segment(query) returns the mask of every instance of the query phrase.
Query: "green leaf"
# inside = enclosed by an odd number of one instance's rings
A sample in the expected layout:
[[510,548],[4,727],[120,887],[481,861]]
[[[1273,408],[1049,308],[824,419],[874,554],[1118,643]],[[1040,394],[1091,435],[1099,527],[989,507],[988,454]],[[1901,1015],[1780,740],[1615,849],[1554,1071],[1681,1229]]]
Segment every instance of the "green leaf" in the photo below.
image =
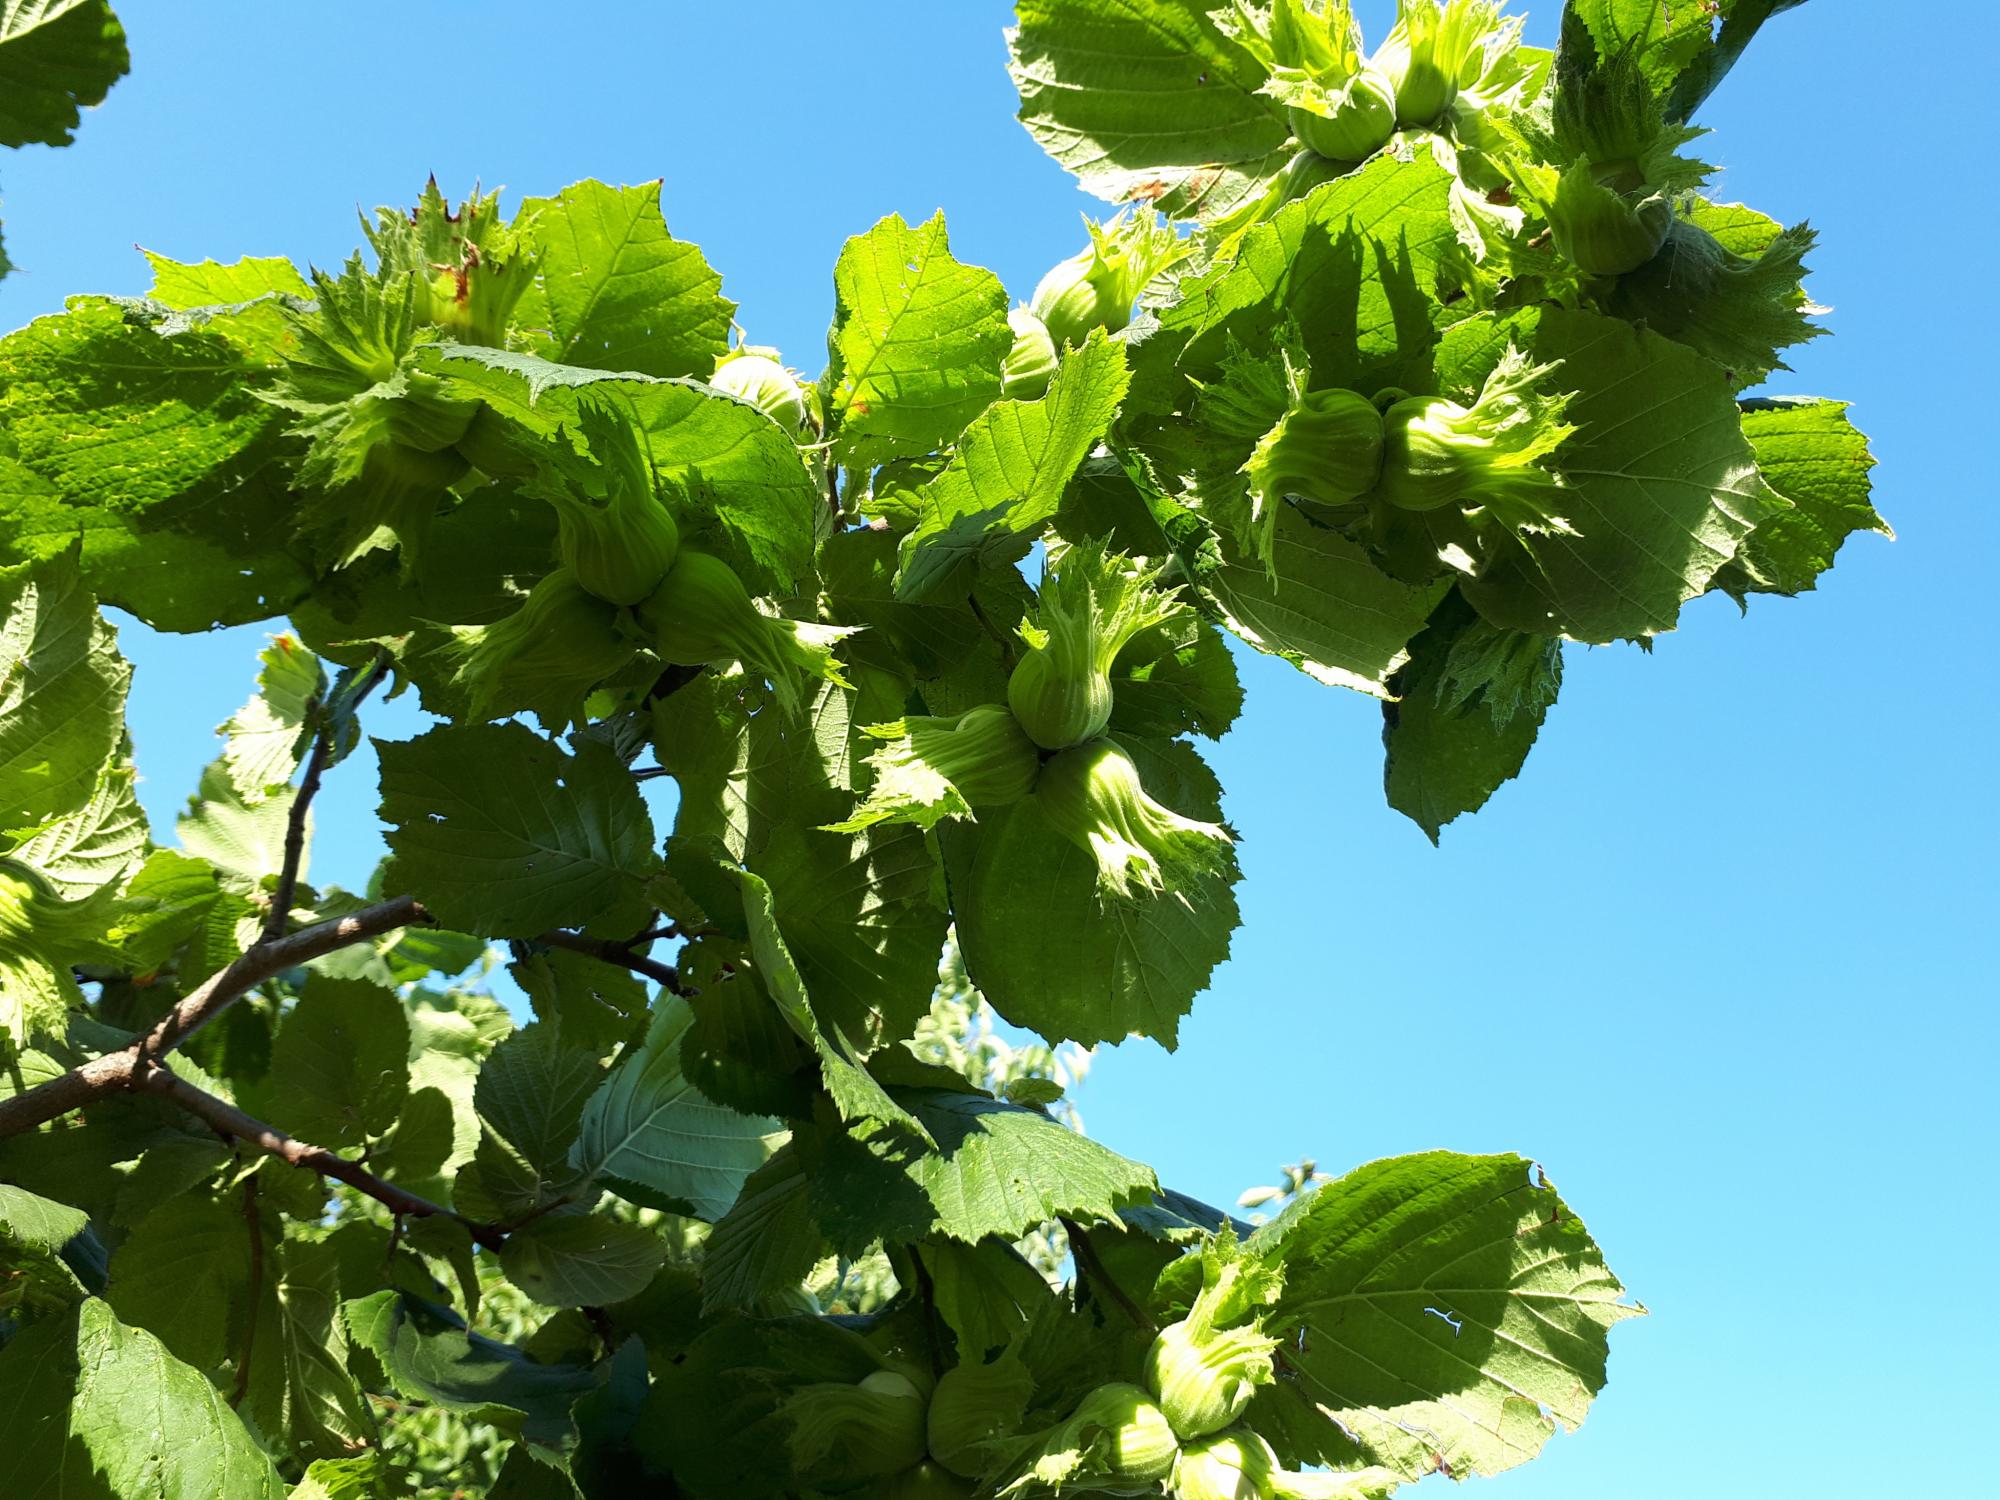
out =
[[73,555],[24,569],[0,570],[0,832],[24,830],[85,805],[124,736],[123,709],[132,671],[117,651],[115,632],[101,617],[80,578]]
[[960,1363],[979,1361],[988,1350],[1009,1344],[1051,1295],[1048,1282],[1014,1247],[993,1240],[967,1247],[945,1239],[918,1246],[916,1253],[928,1272],[938,1313],[957,1338]]
[[[44,317],[0,341],[0,410],[19,462],[51,485],[63,504],[87,509],[101,507],[153,524],[171,524],[243,553],[259,552],[273,525],[289,521],[281,500],[276,514],[248,515],[230,497],[274,456],[283,414],[260,397],[267,382],[262,366],[213,329],[155,320],[144,306],[79,296],[61,316]],[[246,489],[243,496],[269,508],[270,496]]]
[[[1056,831],[1033,798],[982,817],[976,825],[953,824],[943,833],[958,935],[968,975],[1001,1015],[1052,1040],[1071,1039],[1087,1046],[1143,1034],[1172,1050],[1180,1022],[1227,951],[1240,918],[1229,880],[1192,875],[1188,892],[1100,903],[1096,860]],[[1141,769],[1149,794],[1183,816],[1217,818],[1219,789],[1190,746],[1126,741]]]
[[1626,52],[1632,54],[1656,94],[1663,94],[1697,58],[1710,48],[1714,26],[1714,14],[1724,6],[1681,8],[1656,4],[1649,0],[1574,0],[1565,13],[1565,28],[1583,25],[1601,57],[1610,58]]
[[685,1213],[712,1222],[723,1217],[746,1179],[769,1154],[782,1127],[777,1120],[738,1113],[708,1101],[683,1075],[679,1049],[693,1014],[679,997],[661,996],[645,1045],[617,1065],[585,1106],[571,1162],[582,1172],[599,1178],[632,1201]]
[[326,677],[316,657],[292,635],[276,635],[259,655],[258,691],[217,730],[226,738],[221,761],[238,795],[246,805],[255,806],[289,783],[303,758],[309,710],[326,692]]
[[205,861],[171,850],[155,849],[127,883],[110,936],[135,974],[144,974],[160,968],[177,948],[195,936],[222,897],[214,869]]
[[1715,8],[1722,18],[1713,46],[1697,55],[1675,83],[1669,99],[1669,119],[1688,120],[1724,78],[1755,34],[1770,18],[1802,4],[1805,0],[1725,0]]
[[840,419],[834,453],[842,464],[868,468],[893,458],[921,455],[945,446],[1000,394],[1000,366],[1012,343],[1005,288],[991,272],[959,263],[950,254],[942,211],[915,229],[893,214],[845,243],[835,268],[836,314],[829,340],[831,361],[826,382],[832,413]]
[[254,550],[240,526],[235,546],[174,531],[142,528],[142,521],[95,505],[67,505],[53,484],[0,452],[0,561],[38,561],[62,555],[80,543],[82,572],[103,603],[124,608],[163,632],[192,633],[269,618],[299,601],[311,583],[299,560],[271,547]]
[[377,1451],[352,1458],[316,1460],[308,1466],[301,1480],[292,1487],[287,1500],[377,1500],[390,1477],[384,1456]]
[[814,519],[825,499],[807,471],[791,438],[757,409],[690,381],[619,375],[551,363],[532,355],[452,344],[419,355],[420,366],[448,376],[458,394],[478,395],[497,414],[534,437],[546,439],[574,420],[580,393],[621,398],[644,434],[653,468],[690,486],[690,511],[679,517],[684,541],[713,526],[720,534],[701,539],[734,567],[755,592],[784,592],[811,574]]
[[1166,650],[1155,656],[1143,643],[1121,656],[1113,671],[1114,695],[1109,731],[1128,735],[1169,738],[1192,733],[1219,740],[1243,708],[1243,694],[1234,658],[1220,630],[1190,612],[1185,621],[1170,624],[1171,639]]
[[748,1311],[764,1296],[800,1285],[813,1271],[823,1244],[812,1214],[807,1181],[790,1146],[782,1148],[746,1180],[732,1208],[717,1221],[702,1250],[702,1308],[705,1315],[728,1310]]
[[1279,512],[1271,543],[1276,578],[1260,559],[1244,555],[1229,534],[1219,537],[1221,564],[1206,574],[1202,582],[1228,629],[1254,648],[1288,661],[1317,681],[1386,698],[1388,678],[1406,661],[1409,642],[1422,627],[1445,585],[1407,585],[1380,571],[1358,545],[1287,510]]
[[1578,1426],[1604,1382],[1608,1329],[1644,1310],[1621,1300],[1623,1291],[1583,1226],[1529,1162],[1513,1156],[1474,1157],[1435,1152],[1374,1162],[1300,1199],[1246,1242],[1246,1252],[1283,1268],[1285,1288],[1268,1325],[1283,1336],[1288,1377],[1280,1386],[1358,1440],[1364,1461],[1383,1464],[1414,1479],[1442,1467],[1457,1475],[1498,1473],[1532,1458],[1556,1429]]
[[[197,792],[176,822],[176,831],[186,852],[213,867],[227,889],[243,895],[257,892],[283,868],[288,824],[295,793],[290,788],[268,788],[255,804],[246,802],[231,776],[225,760],[217,759],[204,768]],[[308,810],[305,842],[297,872],[302,880],[309,870],[312,820]]]
[[655,1231],[640,1224],[600,1216],[571,1214],[544,1216],[511,1233],[501,1256],[501,1268],[514,1284],[540,1303],[562,1307],[604,1306],[642,1292],[664,1260],[667,1247]]
[[0,858],[0,1027],[18,1046],[39,1032],[61,1030],[66,1009],[82,1006],[83,999],[71,971],[74,965],[105,959],[117,907],[115,890],[107,887],[79,900],[63,900],[32,872],[12,859]]
[[510,1219],[542,1207],[553,1196],[574,1189],[580,1176],[569,1163],[586,1102],[605,1077],[596,1053],[569,1043],[559,1027],[539,1022],[508,1035],[488,1054],[481,1066],[474,1099],[483,1131],[476,1160],[479,1190],[494,1203],[499,1218]]
[[[1176,298],[1159,311],[1160,331],[1133,352],[1135,401],[1145,407],[1184,402],[1195,394],[1186,379],[1209,380],[1218,374],[1231,344],[1261,355],[1286,333],[1295,333],[1311,368],[1313,387],[1353,387],[1369,394],[1385,384],[1421,388],[1427,375],[1435,328],[1454,315],[1436,299],[1439,276],[1461,253],[1451,209],[1453,179],[1426,147],[1409,161],[1381,155],[1359,170],[1315,188],[1249,231],[1234,254],[1178,287]],[[1249,454],[1249,440],[1231,466]]]
[[769,886],[776,920],[815,1014],[847,1047],[868,1051],[908,1035],[927,1008],[948,921],[938,897],[936,860],[922,833],[907,827],[872,829],[858,835],[823,834],[780,825],[750,863]]
[[991,1236],[1013,1240],[1054,1218],[1070,1218],[1086,1224],[1113,1221],[1120,1208],[1150,1201],[1157,1184],[1151,1170],[1075,1133],[1038,1110],[1004,1103],[989,1096],[924,1088],[896,1090],[897,1101],[917,1118],[937,1143],[936,1150],[912,1149],[907,1136],[873,1122],[851,1132],[803,1132],[795,1141],[809,1181],[815,1216],[830,1237],[847,1253],[858,1253],[874,1240],[917,1241],[938,1234],[970,1244]]
[[53,1257],[71,1239],[84,1232],[88,1225],[88,1216],[82,1211],[6,1184],[0,1184],[0,1237],[14,1251]]
[[147,298],[171,309],[184,310],[242,304],[274,293],[310,300],[312,290],[291,262],[281,257],[244,257],[228,265],[208,259],[198,263],[180,263],[150,251],[144,252],[155,276]]
[[343,1303],[342,1316],[354,1341],[378,1360],[395,1390],[411,1398],[427,1401],[546,1447],[560,1447],[573,1432],[569,1409],[578,1396],[598,1385],[599,1374],[576,1365],[534,1362],[517,1350],[467,1331],[441,1309],[392,1290]]
[[32,867],[66,899],[77,900],[118,881],[145,853],[149,841],[147,820],[135,792],[136,771],[130,764],[114,762],[104,765],[89,799],[81,807],[41,829],[11,852],[11,857]]
[[1256,59],[1215,25],[1213,8],[1177,0],[1134,0],[1111,8],[1084,0],[1020,0],[1016,7],[1019,26],[1009,34],[1012,74],[1021,97],[1020,119],[1044,149],[1078,177],[1083,188],[1109,200],[1150,202],[1174,218],[1216,219],[1256,193],[1292,152],[1289,127],[1275,101],[1256,92],[1266,76]]
[[641,927],[650,909],[644,882],[659,865],[651,822],[636,785],[622,763],[603,746],[585,742],[572,757],[519,724],[442,726],[408,742],[375,742],[381,764],[382,814],[393,859],[384,872],[384,895],[410,891],[448,927],[487,936],[528,938],[551,928],[578,927],[623,938]]
[[[1762,220],[1762,232],[1752,239],[1739,232],[1752,214],[1740,206],[1696,204],[1689,217],[1675,223],[1659,255],[1621,278],[1605,303],[1605,311],[1685,344],[1722,366],[1737,391],[1756,385],[1785,365],[1780,352],[1828,332],[1809,320],[1818,309],[1803,292],[1804,260],[1817,238],[1805,224],[1782,230],[1774,221]],[[1736,242],[1728,245],[1708,228],[1711,219]]]
[[0,145],[17,147],[32,143],[58,147],[69,144],[80,121],[80,110],[101,104],[114,83],[129,70],[125,33],[106,0],[8,0],[0,9]]
[[1791,594],[1812,590],[1849,536],[1865,530],[1893,538],[1893,531],[1872,506],[1870,472],[1875,463],[1865,438],[1847,419],[1847,403],[1809,398],[1751,402],[1743,412],[1743,432],[1753,448],[1762,479],[1791,505],[1768,516],[1752,531],[1736,561],[1716,575],[1716,585],[1739,597],[1752,591]]
[[1391,684],[1399,700],[1384,704],[1385,784],[1389,804],[1416,821],[1435,845],[1441,828],[1462,814],[1477,811],[1503,783],[1518,773],[1561,686],[1561,647],[1554,639],[1493,628],[1452,595],[1412,644],[1410,659]]
[[455,1145],[455,1108],[449,1096],[435,1086],[408,1090],[402,1110],[390,1132],[370,1145],[370,1159],[379,1173],[412,1190],[423,1190],[442,1181],[441,1175]]
[[230,1354],[229,1330],[241,1314],[235,1305],[248,1289],[251,1263],[250,1234],[244,1214],[236,1203],[203,1193],[171,1198],[141,1220],[112,1257],[107,1301],[124,1321],[147,1328],[177,1358],[204,1370],[220,1365]]
[[[895,592],[898,538],[887,530],[859,529],[836,534],[824,547],[819,561],[825,600],[839,622],[867,626],[867,633],[855,638],[852,651],[857,660],[884,643],[893,647],[892,660],[905,661],[925,678],[963,670],[974,662],[990,667],[1000,691],[980,701],[995,701],[1004,696],[1005,675],[998,646],[961,599],[945,596],[923,601],[898,601]],[[982,571],[975,577],[973,593],[996,631],[1008,639],[1034,596],[1025,580],[1016,569]]]
[[188,265],[145,250],[155,276],[145,302],[189,317],[161,319],[162,329],[201,325],[238,347],[250,360],[276,370],[297,346],[290,314],[309,310],[314,293],[290,262],[280,257],[246,257],[227,266],[211,260]]
[[847,1121],[877,1120],[920,1134],[922,1129],[887,1093],[856,1057],[857,1042],[850,1041],[836,1025],[831,1029],[822,1025],[781,925],[772,888],[754,872],[738,871],[749,938],[748,948],[764,991],[795,1034],[814,1050],[827,1092],[840,1116]]
[[684,1358],[657,1370],[653,1387],[635,1431],[635,1443],[657,1472],[672,1472],[675,1484],[696,1500],[778,1500],[794,1490],[789,1451],[791,1421],[777,1410],[777,1400],[788,1386],[813,1381],[855,1382],[879,1366],[879,1357],[852,1332],[823,1319],[750,1320],[720,1319],[689,1347]]
[[515,1027],[506,1010],[493,998],[471,991],[454,991],[442,994],[420,990],[411,995],[406,1006],[410,1030],[410,1089],[434,1089],[444,1094],[452,1106],[453,1142],[445,1169],[455,1170],[473,1157],[481,1136],[475,1101],[477,1078],[482,1060]]
[[121,1324],[102,1300],[91,1298],[67,1316],[45,1319],[20,1333],[0,1353],[0,1444],[13,1474],[30,1479],[43,1492],[89,1500],[283,1500],[285,1487],[249,1432],[205,1377],[172,1357],[151,1333]]
[[603,1055],[631,1036],[635,1021],[646,1011],[648,997],[645,985],[630,971],[566,949],[550,949],[527,956],[510,965],[508,972],[527,995],[537,1018],[558,1028],[565,1042]]
[[[1565,14],[1565,28],[1584,26],[1601,57],[1630,51],[1656,93],[1666,99],[1670,121],[1686,121],[1722,80],[1753,36],[1769,18],[1801,4],[1804,0],[1719,0],[1693,7],[1660,5],[1648,0],[1573,0]],[[1572,44],[1566,33],[1564,47]]]
[[280,1123],[303,1138],[334,1149],[359,1146],[369,1138],[385,1135],[397,1124],[408,1090],[410,1029],[403,1006],[394,992],[367,981],[332,979],[316,973],[308,977],[302,995],[280,1027],[271,1054],[272,1097],[284,1113]]
[[16,1316],[16,1309],[25,1309],[30,1315],[51,1311],[83,1296],[87,1287],[64,1257],[65,1249],[90,1234],[88,1215],[81,1210],[11,1185],[0,1183],[0,1261],[7,1266],[6,1279],[0,1283],[0,1316]]
[[1066,485],[1109,426],[1126,391],[1125,345],[1094,330],[1088,342],[1065,356],[1044,397],[1034,401],[999,401],[988,407],[963,433],[945,470],[920,489],[918,525],[903,540],[897,597],[911,601],[965,585],[971,572],[989,562],[1013,561],[1056,513]]
[[[1461,591],[1492,624],[1532,633],[1560,633],[1587,644],[1642,637],[1674,628],[1683,602],[1705,591],[1757,524],[1782,503],[1759,478],[1728,379],[1718,367],[1685,347],[1648,330],[1588,313],[1549,309],[1523,318],[1516,332],[1536,362],[1563,362],[1555,380],[1576,392],[1565,417],[1579,428],[1554,455],[1553,466],[1569,480],[1562,510],[1575,535],[1528,535],[1492,544],[1476,575],[1460,583]],[[1484,375],[1461,365],[1452,380],[1468,384]],[[1488,339],[1479,358],[1498,357]]]
[[259,1428],[306,1457],[335,1456],[380,1439],[371,1408],[348,1368],[350,1341],[340,1316],[338,1247],[326,1241],[305,1241],[293,1238],[267,1251],[264,1292],[258,1307],[258,1330],[251,1347],[252,1369],[246,1404]]
[[534,331],[533,351],[555,361],[606,370],[706,378],[726,346],[735,304],[720,295],[721,277],[709,268],[698,247],[671,237],[659,205],[660,182],[620,188],[587,179],[551,198],[524,199],[516,219],[537,254],[537,283],[516,308],[514,325]]

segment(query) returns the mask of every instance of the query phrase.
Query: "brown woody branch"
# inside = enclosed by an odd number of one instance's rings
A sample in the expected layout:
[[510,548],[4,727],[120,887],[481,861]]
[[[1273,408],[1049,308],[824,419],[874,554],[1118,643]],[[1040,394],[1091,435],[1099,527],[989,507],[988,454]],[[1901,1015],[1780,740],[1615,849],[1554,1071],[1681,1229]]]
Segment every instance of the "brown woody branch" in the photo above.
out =
[[537,944],[577,952],[650,978],[674,994],[682,994],[679,974],[675,967],[637,953],[630,944],[606,939],[598,939],[560,930],[551,930],[538,935],[532,941]]
[[98,1057],[60,1076],[0,1102],[0,1139],[23,1132],[108,1095],[137,1088],[140,1074],[201,1029],[247,991],[289,969],[342,948],[410,925],[427,923],[432,919],[413,897],[404,896],[279,937],[259,942],[185,997],[145,1035],[124,1049]]
[[219,1134],[240,1140],[302,1169],[341,1181],[385,1205],[398,1216],[417,1218],[440,1216],[462,1223],[478,1243],[496,1250],[505,1244],[506,1234],[497,1227],[469,1220],[451,1210],[384,1180],[358,1163],[327,1149],[300,1141],[181,1078],[161,1066],[144,1063],[132,1087],[166,1099],[204,1121]]
[[[263,931],[266,941],[283,936],[288,928],[300,870],[303,863],[309,810],[317,793],[343,727],[337,716],[325,716],[326,700],[315,698],[307,711],[324,716],[315,733],[300,782],[288,813],[282,860]],[[350,712],[384,679],[391,661],[384,651],[353,688],[345,711]]]
[[281,937],[289,926],[304,850],[309,809],[318,790],[330,755],[331,737],[323,729],[314,739],[299,786],[289,809],[281,867],[270,899],[262,934],[266,941]]

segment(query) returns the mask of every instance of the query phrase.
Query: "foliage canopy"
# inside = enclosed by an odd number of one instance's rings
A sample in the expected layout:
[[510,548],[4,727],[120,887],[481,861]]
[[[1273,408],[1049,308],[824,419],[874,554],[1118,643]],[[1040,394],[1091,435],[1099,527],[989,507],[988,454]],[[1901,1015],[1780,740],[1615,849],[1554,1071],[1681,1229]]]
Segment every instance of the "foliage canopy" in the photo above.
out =
[[[1080,1129],[1064,1095],[1090,1046],[1140,1035],[1169,1047],[1238,925],[1236,838],[1198,744],[1227,732],[1243,699],[1227,637],[1383,703],[1387,799],[1433,838],[1518,773],[1559,694],[1566,646],[1649,640],[1700,595],[1804,592],[1873,512],[1867,447],[1837,401],[1752,394],[1816,328],[1800,279],[1811,233],[1705,197],[1691,116],[1781,0],[1571,0],[1552,54],[1486,0],[1410,0],[1371,52],[1342,0],[1020,0],[1011,58],[1027,130],[1117,211],[1025,301],[952,253],[943,220],[882,219],[842,249],[824,372],[803,381],[773,351],[735,343],[720,275],[664,221],[657,188],[581,182],[502,215],[495,195],[381,210],[344,266],[154,261],[146,298],[80,297],[0,343],[0,1450],[32,1485],[103,1496],[367,1497],[430,1489],[506,1497],[1133,1494],[1370,1497],[1427,1477],[1497,1474],[1582,1420],[1604,1382],[1609,1328],[1636,1312],[1581,1222],[1528,1160],[1436,1152],[1371,1163],[1320,1186],[1309,1162],[1255,1226],[1191,1199]],[[153,843],[133,792],[123,659],[102,605],[172,633],[285,618],[168,847]],[[0,10],[0,141],[60,143],[126,65],[121,32],[102,4],[8,0]],[[373,692],[415,690],[435,726],[377,749],[389,857],[361,892],[309,879],[312,797],[358,743]],[[657,827],[641,784],[671,779],[671,824]],[[520,1025],[495,996],[504,970],[533,1011]],[[999,1041],[994,1014],[1048,1045]]]

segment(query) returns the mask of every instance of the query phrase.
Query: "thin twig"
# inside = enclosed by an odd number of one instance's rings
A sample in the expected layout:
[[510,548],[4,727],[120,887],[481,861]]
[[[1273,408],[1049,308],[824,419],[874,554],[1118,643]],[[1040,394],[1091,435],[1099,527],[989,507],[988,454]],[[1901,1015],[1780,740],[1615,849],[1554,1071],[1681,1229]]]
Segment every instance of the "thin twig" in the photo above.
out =
[[[334,750],[341,724],[329,717],[318,725],[288,816],[282,861],[262,932],[266,941],[282,936],[288,927],[300,869],[303,862],[308,814]],[[384,652],[355,684],[349,696],[348,710],[358,706],[385,676],[390,660]],[[308,706],[307,714],[325,714],[326,701],[315,697]]]
[[243,1345],[239,1356],[233,1390],[228,1400],[232,1408],[240,1407],[248,1392],[264,1276],[264,1255],[263,1234],[257,1174],[253,1172],[245,1177],[243,1184],[243,1213],[249,1236],[249,1274],[247,1308]]
[[633,952],[628,944],[606,939],[597,939],[561,930],[551,930],[538,935],[532,941],[543,946],[561,948],[580,953],[651,978],[674,994],[682,994],[677,968]]
[[282,861],[263,926],[263,938],[268,941],[282,936],[288,929],[304,852],[309,808],[320,787],[322,777],[331,753],[331,739],[324,727],[315,737],[288,815]]
[[384,1204],[394,1213],[415,1218],[446,1217],[463,1224],[477,1243],[496,1250],[503,1247],[507,1236],[497,1227],[470,1219],[385,1180],[355,1162],[328,1149],[303,1142],[254,1117],[159,1066],[145,1065],[133,1085],[136,1089],[165,1098],[199,1118],[220,1134],[248,1143],[299,1168],[341,1181]]
[[312,959],[405,926],[429,923],[431,917],[413,897],[404,896],[255,945],[182,999],[152,1030],[126,1048],[97,1058],[33,1088],[0,1101],[0,1139],[26,1131],[106,1095],[133,1088],[142,1063],[155,1063],[205,1026],[243,994],[272,977]]

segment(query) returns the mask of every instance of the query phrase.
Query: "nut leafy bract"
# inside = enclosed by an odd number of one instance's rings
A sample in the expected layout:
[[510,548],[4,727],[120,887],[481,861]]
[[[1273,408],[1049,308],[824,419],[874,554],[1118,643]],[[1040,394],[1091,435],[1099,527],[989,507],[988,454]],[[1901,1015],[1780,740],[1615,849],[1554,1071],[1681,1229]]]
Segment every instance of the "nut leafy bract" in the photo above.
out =
[[[1548,53],[1492,0],[1406,0],[1372,52],[1342,0],[1019,0],[1013,66],[1029,131],[1119,211],[1031,289],[955,259],[943,220],[878,219],[840,253],[827,370],[816,380],[739,341],[718,272],[666,226],[657,189],[581,182],[504,217],[493,194],[381,212],[342,267],[154,262],[148,298],[78,297],[0,346],[0,1455],[26,1491],[248,1500],[410,1494],[759,1500],[955,1496],[1378,1497],[1426,1476],[1500,1473],[1583,1420],[1605,1382],[1609,1328],[1637,1312],[1576,1214],[1526,1159],[1430,1152],[1362,1165],[1243,1225],[1081,1132],[1066,1094],[1096,1042],[1175,1038],[1238,925],[1236,836],[1203,750],[1243,705],[1230,639],[1382,700],[1389,800],[1433,838],[1519,772],[1558,699],[1568,645],[1648,640],[1700,595],[1805,592],[1873,513],[1866,444],[1837,401],[1748,394],[1817,329],[1800,280],[1811,235],[1706,197],[1690,116],[1774,5],[1679,6],[1662,30],[1607,0],[1574,0]],[[148,833],[123,713],[130,674],[102,605],[171,632],[285,619],[168,845]],[[50,139],[124,62],[101,4],[0,8],[0,139]],[[415,687],[428,724],[374,746],[388,859],[354,892],[309,862],[314,795],[371,728],[370,695]]]

